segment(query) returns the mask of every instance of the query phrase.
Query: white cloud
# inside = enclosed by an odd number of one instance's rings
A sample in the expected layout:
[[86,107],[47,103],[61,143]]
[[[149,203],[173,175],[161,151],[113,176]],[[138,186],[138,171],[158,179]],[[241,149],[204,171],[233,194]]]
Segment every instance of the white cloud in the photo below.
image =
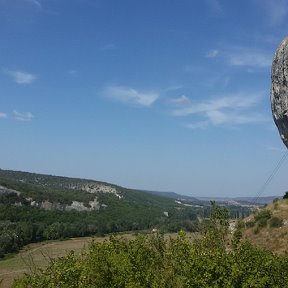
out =
[[6,113],[2,112],[0,112],[0,118],[5,119],[3,118],[8,118],[8,115]]
[[203,129],[209,126],[209,121],[200,121],[198,122],[191,123],[185,126],[188,128],[191,129]]
[[131,103],[143,106],[150,106],[159,98],[159,94],[155,92],[144,92],[142,91],[140,92],[132,88],[123,86],[110,86],[105,88],[102,92],[102,94],[106,97],[107,97],[126,103]]
[[178,116],[186,116],[192,114],[205,112],[219,110],[229,108],[235,109],[242,108],[248,108],[253,106],[257,103],[260,96],[259,94],[252,94],[249,98],[245,95],[239,93],[234,95],[226,96],[214,99],[209,101],[203,102],[196,104],[191,103],[190,107],[179,109],[174,110],[173,115]]
[[213,14],[219,15],[219,14],[223,13],[223,10],[219,0],[206,0],[206,2],[211,10],[212,10]]
[[245,94],[239,94],[217,98],[215,99],[198,103],[191,103],[188,107],[176,109],[171,113],[175,116],[188,116],[199,115],[206,119],[204,121],[196,122],[188,125],[189,128],[203,128],[209,125],[213,125],[217,126],[226,124],[231,125],[235,125],[264,122],[266,119],[260,114],[251,110],[259,101],[261,95],[260,93],[250,94],[250,98]]
[[260,68],[266,68],[271,66],[272,60],[273,55],[268,54],[262,51],[253,49],[245,48],[238,48],[228,52],[227,51],[226,56],[229,64],[233,66],[242,66]]
[[229,112],[216,110],[214,111],[208,111],[206,114],[210,121],[213,125],[224,125],[222,124],[237,125],[242,124],[257,123],[265,121],[264,117],[263,116],[259,114],[245,113],[236,113],[235,111],[231,112]]
[[215,49],[214,50],[210,50],[206,55],[206,58],[215,58],[219,53],[219,51]]
[[37,77],[33,74],[21,71],[4,70],[4,73],[8,75],[18,84],[30,84],[35,81]]
[[227,45],[227,46],[222,48],[220,54],[220,51],[216,49],[210,50],[204,57],[209,58],[221,57],[227,64],[231,66],[235,66],[253,68],[266,68],[271,66],[273,56],[269,50],[269,52],[259,49],[241,46],[231,46]]
[[191,103],[190,99],[187,96],[183,95],[181,96],[180,97],[171,99],[171,102],[177,105],[187,105]]
[[32,113],[30,112],[18,112],[15,110],[14,109],[13,114],[15,119],[21,121],[31,121],[34,117]]

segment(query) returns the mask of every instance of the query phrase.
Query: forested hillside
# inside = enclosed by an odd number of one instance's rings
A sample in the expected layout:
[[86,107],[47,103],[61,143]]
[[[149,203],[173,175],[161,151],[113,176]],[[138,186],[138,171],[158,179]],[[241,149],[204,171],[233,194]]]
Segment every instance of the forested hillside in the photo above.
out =
[[[27,243],[53,239],[61,239],[72,237],[104,234],[125,231],[131,231],[152,230],[174,232],[181,230],[190,231],[199,231],[199,223],[209,215],[210,206],[206,205],[193,204],[192,202],[178,201],[165,197],[131,189],[127,189],[116,185],[90,180],[54,176],[23,172],[0,170],[0,258],[7,253],[14,252]],[[231,217],[244,216],[250,213],[250,208],[230,206]]]

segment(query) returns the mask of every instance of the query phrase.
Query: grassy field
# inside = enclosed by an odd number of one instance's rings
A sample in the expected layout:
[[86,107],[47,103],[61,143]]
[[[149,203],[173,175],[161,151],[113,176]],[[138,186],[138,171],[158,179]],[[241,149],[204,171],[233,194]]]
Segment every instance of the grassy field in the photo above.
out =
[[70,250],[74,250],[76,253],[80,253],[88,244],[93,238],[96,241],[103,241],[108,238],[100,237],[96,238],[88,237],[86,238],[78,238],[62,241],[57,241],[42,243],[31,244],[27,246],[17,254],[11,258],[5,259],[0,261],[0,279],[2,279],[0,286],[2,288],[7,288],[12,286],[14,279],[24,274],[25,272],[28,273],[33,269],[38,268],[44,268],[49,261],[49,259],[63,256],[67,254]]

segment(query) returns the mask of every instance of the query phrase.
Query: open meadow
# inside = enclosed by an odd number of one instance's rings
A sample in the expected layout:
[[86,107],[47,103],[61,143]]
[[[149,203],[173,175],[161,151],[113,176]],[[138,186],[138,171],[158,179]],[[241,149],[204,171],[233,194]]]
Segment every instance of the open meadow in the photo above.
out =
[[12,286],[14,279],[37,268],[44,268],[48,263],[51,258],[55,258],[63,256],[67,254],[70,250],[74,250],[76,254],[77,253],[81,253],[92,239],[96,241],[103,241],[108,238],[102,237],[93,238],[91,237],[86,237],[82,238],[76,238],[63,241],[54,241],[42,243],[35,243],[25,246],[19,253],[12,257],[0,261],[0,279],[2,279],[0,286],[2,288],[7,288]]

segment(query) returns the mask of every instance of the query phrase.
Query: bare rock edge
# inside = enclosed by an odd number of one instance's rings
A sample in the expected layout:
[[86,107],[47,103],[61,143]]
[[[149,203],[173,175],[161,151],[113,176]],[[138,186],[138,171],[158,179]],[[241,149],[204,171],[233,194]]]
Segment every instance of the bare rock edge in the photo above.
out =
[[279,131],[282,140],[288,149],[288,36],[282,42],[278,48],[275,54],[272,65],[271,78],[272,82],[271,93],[271,107],[274,121]]

